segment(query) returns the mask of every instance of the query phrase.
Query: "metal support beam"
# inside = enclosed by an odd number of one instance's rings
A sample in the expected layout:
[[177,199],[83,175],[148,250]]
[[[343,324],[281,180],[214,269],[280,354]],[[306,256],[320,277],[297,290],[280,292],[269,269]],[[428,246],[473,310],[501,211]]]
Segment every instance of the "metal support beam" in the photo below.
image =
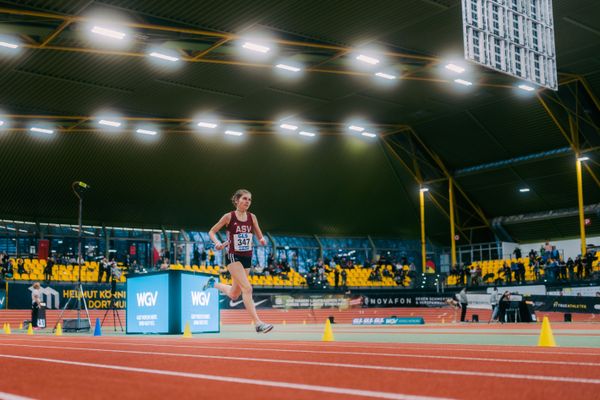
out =
[[449,178],[448,182],[449,192],[449,205],[450,223],[451,257],[451,264],[452,266],[456,265],[456,246],[455,233],[454,210],[454,194],[453,187],[454,183],[452,178]]
[[[440,157],[431,150],[425,144],[412,128],[409,130],[429,155],[436,163],[440,169],[449,180],[452,176],[449,171],[444,164]],[[491,229],[490,223],[488,219],[485,215],[480,207],[476,205],[462,189],[459,185],[455,183],[456,188],[477,214],[486,225]]]
[[426,251],[425,218],[424,192],[425,191],[421,190],[419,191],[420,209],[420,214],[421,236],[421,242],[422,264],[422,272],[425,273],[426,267]]
[[578,193],[578,206],[579,216],[580,230],[581,248],[581,252],[582,258],[586,253],[586,246],[585,225],[583,199],[582,173],[581,168],[581,162],[578,158],[576,161],[577,187]]
[[[386,139],[383,139],[382,142],[389,152],[413,178],[420,188],[424,184],[417,175],[406,163],[397,153],[395,150]],[[450,218],[449,214],[436,198],[433,193],[429,192],[429,196],[432,201],[437,208],[448,218]],[[456,228],[466,239],[468,236],[457,224]]]

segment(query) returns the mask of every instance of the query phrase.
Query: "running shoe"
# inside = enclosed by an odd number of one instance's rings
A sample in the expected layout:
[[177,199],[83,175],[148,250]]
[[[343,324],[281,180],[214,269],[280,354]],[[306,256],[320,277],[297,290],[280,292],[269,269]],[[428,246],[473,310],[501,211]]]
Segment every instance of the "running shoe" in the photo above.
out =
[[202,291],[206,291],[207,289],[214,288],[215,280],[216,279],[212,278],[213,277],[209,278],[205,285],[203,287]]
[[264,322],[256,325],[256,332],[259,333],[267,333],[271,331],[274,327],[272,324],[264,323]]

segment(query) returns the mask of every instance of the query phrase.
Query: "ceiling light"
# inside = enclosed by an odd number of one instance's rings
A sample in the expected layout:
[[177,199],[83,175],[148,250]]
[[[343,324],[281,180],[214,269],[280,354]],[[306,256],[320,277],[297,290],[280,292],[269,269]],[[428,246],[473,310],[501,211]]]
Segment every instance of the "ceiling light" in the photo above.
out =
[[368,132],[363,132],[360,134],[366,137],[373,138],[375,138],[377,135],[376,134]]
[[430,189],[426,187],[422,187],[421,189],[420,187],[420,192],[428,192],[429,190]]
[[385,79],[392,80],[397,79],[397,76],[381,72],[378,72],[374,74],[377,76]]
[[356,59],[363,62],[373,65],[377,65],[380,61],[379,59],[361,54],[362,55],[357,56]]
[[462,85],[467,86],[471,86],[473,84],[472,82],[461,79],[455,79],[454,82],[455,82]]
[[520,187],[519,192],[524,193],[528,192],[531,190],[528,188],[521,188]]
[[157,131],[149,130],[140,128],[136,130],[137,133],[149,135],[156,135],[157,133]]
[[151,52],[149,55],[152,57],[158,58],[164,60],[175,62],[179,60],[179,58],[167,55],[162,53],[156,52]]
[[289,71],[293,72],[297,72],[301,71],[301,68],[293,66],[280,63],[281,64],[278,64],[274,67]]
[[445,66],[446,70],[447,69],[454,72],[459,73],[459,74],[464,72],[465,70],[466,69],[462,67],[452,63],[450,63]]
[[526,91],[533,91],[536,89],[533,87],[528,85],[522,84],[517,87],[519,88]]
[[0,46],[12,49],[16,49],[20,46],[18,44],[6,42],[4,41],[0,41]]
[[37,127],[33,127],[29,129],[31,130],[29,131],[36,132],[49,134],[53,134],[54,132],[53,130],[49,129],[41,128]]
[[5,123],[5,121],[1,120],[0,121],[0,126],[3,126]]
[[227,130],[226,129],[225,134],[235,136],[242,136],[243,134],[243,132],[231,130]]
[[262,53],[266,53],[269,52],[270,48],[266,46],[261,45],[250,42],[245,42],[242,46],[243,48],[254,51]]
[[219,124],[209,122],[205,122],[201,121],[199,122],[198,122],[197,126],[205,128],[208,128],[213,129],[217,127],[218,125]]
[[583,157],[579,157],[578,156],[577,161],[585,161],[589,160],[589,157],[585,156],[581,156]]
[[279,126],[283,129],[290,130],[294,131],[298,129],[298,126],[284,123]]
[[316,134],[311,132],[305,131],[301,131],[300,130],[299,135],[310,137],[314,137]]
[[366,128],[359,126],[351,125],[347,128],[350,130],[359,132],[363,132],[365,129]]
[[91,30],[91,32],[104,36],[109,37],[115,39],[122,40],[126,35],[125,33],[98,26],[94,26]]
[[123,124],[121,122],[108,120],[101,119],[98,123],[101,125],[104,125],[112,127],[119,127]]

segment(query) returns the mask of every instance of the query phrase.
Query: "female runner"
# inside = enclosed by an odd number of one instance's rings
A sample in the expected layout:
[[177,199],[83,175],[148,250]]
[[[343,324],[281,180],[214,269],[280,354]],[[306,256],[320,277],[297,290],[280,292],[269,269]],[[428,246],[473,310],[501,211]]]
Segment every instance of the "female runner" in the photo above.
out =
[[[251,267],[253,250],[253,234],[257,235],[259,243],[264,246],[266,242],[260,229],[256,216],[248,212],[252,200],[251,193],[247,190],[241,189],[236,191],[231,200],[236,209],[224,215],[220,219],[209,231],[209,236],[218,251],[228,246],[228,252],[226,256],[227,268],[232,278],[232,285],[217,283],[211,278],[208,282],[206,287],[214,287],[235,301],[241,293],[245,307],[255,323],[256,333],[267,333],[273,329],[273,325],[264,322],[258,317],[252,295],[252,287],[248,279],[249,271]],[[215,235],[225,225],[228,239],[225,243],[221,243]]]

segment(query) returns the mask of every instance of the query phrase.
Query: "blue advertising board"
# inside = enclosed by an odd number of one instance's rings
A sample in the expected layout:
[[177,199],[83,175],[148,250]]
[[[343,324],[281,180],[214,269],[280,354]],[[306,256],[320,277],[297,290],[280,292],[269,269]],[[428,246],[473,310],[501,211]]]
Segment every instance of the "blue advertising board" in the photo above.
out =
[[208,276],[185,273],[181,273],[181,312],[180,325],[181,331],[184,331],[185,325],[188,322],[192,333],[211,332],[219,332],[219,320],[220,316],[219,309],[219,293],[217,289],[211,288],[206,290],[202,290],[209,278]]
[[155,275],[129,277],[127,284],[127,304],[126,317],[127,333],[169,333],[169,274],[157,274]]
[[4,290],[0,290],[0,309],[5,309],[6,307],[6,291]]

